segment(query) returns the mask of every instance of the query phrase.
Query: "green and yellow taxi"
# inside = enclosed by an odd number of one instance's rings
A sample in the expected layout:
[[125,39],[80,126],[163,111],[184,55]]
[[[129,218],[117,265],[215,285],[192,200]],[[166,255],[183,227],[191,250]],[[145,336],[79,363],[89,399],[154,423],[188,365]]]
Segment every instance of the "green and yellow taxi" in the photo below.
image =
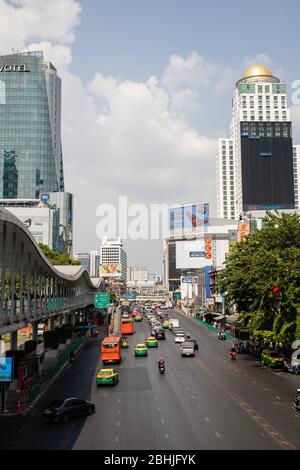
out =
[[139,314],[138,313],[135,317],[135,322],[141,322],[142,320],[142,316]]
[[164,320],[163,323],[163,327],[164,329],[168,329],[169,327],[169,320]]
[[267,365],[270,367],[279,367],[283,366],[284,359],[282,355],[279,353],[275,351],[269,350],[264,350],[261,355],[261,361],[262,365]]
[[147,338],[146,338],[145,342],[148,348],[153,348],[158,347],[158,342],[156,338],[152,336]]
[[135,348],[134,347],[135,356],[147,356],[148,354],[147,348],[145,344],[137,344]]
[[119,378],[119,374],[117,370],[110,368],[102,368],[104,369],[100,369],[96,377],[96,383],[97,387],[101,386],[102,385],[114,385],[118,382]]

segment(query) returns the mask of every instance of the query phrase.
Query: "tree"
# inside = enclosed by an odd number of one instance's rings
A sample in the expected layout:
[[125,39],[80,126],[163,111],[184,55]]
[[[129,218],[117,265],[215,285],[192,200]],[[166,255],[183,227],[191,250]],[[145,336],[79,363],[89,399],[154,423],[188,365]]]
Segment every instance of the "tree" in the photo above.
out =
[[245,323],[254,336],[268,338],[274,341],[281,341],[288,345],[297,337],[300,339],[300,216],[296,214],[272,214],[268,212],[266,217],[263,221],[263,228],[255,233],[251,234],[243,241],[234,247],[225,264],[225,269],[220,276],[218,283],[221,291],[226,293],[227,301],[235,303]]
[[46,245],[40,243],[39,246],[42,251],[52,265],[80,265],[80,261],[79,260],[75,260],[70,257],[68,253],[60,253],[55,251],[51,249]]

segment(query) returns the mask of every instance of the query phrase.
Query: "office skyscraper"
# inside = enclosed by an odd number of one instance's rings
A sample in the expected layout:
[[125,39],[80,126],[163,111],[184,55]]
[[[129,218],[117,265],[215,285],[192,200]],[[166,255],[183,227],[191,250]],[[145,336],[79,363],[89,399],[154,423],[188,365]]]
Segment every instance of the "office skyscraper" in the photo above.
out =
[[0,115],[0,199],[38,199],[41,193],[47,192],[64,191],[64,181],[61,136],[61,81],[53,64],[44,61],[43,52],[28,52],[0,56],[0,82],[1,86]]
[[237,219],[243,211],[248,211],[272,209],[294,209],[299,204],[297,183],[299,163],[299,152],[296,145],[293,149],[292,134],[292,125],[287,100],[286,85],[273,75],[269,69],[263,66],[258,65],[247,68],[242,79],[237,82],[235,92],[233,97],[231,131],[230,138],[219,139],[218,146],[217,169],[217,189],[218,217],[225,218]]

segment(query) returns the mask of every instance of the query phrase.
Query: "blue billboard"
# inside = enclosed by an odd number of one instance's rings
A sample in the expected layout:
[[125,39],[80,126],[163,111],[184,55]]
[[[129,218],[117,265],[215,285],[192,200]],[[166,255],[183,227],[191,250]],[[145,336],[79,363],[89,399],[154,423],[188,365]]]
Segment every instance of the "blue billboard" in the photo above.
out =
[[9,382],[13,381],[13,358],[11,357],[1,357],[0,360],[0,382]]
[[129,300],[135,300],[137,296],[137,293],[135,292],[129,292],[124,294],[124,299]]
[[169,230],[169,234],[170,238],[178,238],[186,236],[190,236],[198,233],[203,232],[203,228],[208,224],[209,218],[209,204],[202,204],[196,205],[188,205],[176,208],[169,209],[168,220]]

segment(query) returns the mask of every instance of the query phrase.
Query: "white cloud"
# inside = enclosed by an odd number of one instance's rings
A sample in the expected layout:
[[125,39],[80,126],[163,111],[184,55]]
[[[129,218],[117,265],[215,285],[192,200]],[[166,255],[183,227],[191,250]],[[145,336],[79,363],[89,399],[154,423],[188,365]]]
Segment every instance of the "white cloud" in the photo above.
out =
[[1,20],[0,37],[0,53],[9,53],[13,47],[16,50],[23,50],[26,44],[36,40],[41,41],[47,40],[61,44],[69,44],[73,42],[75,38],[75,29],[78,25],[80,21],[80,14],[81,8],[79,3],[75,0],[16,0],[12,3],[5,0],[0,0],[0,16]]
[[71,48],[68,46],[56,44],[54,45],[47,41],[43,41],[38,43],[33,43],[28,46],[28,50],[33,51],[41,51],[44,53],[44,57],[46,61],[51,61],[60,72],[61,74],[62,69],[68,68],[72,61],[72,57]]

